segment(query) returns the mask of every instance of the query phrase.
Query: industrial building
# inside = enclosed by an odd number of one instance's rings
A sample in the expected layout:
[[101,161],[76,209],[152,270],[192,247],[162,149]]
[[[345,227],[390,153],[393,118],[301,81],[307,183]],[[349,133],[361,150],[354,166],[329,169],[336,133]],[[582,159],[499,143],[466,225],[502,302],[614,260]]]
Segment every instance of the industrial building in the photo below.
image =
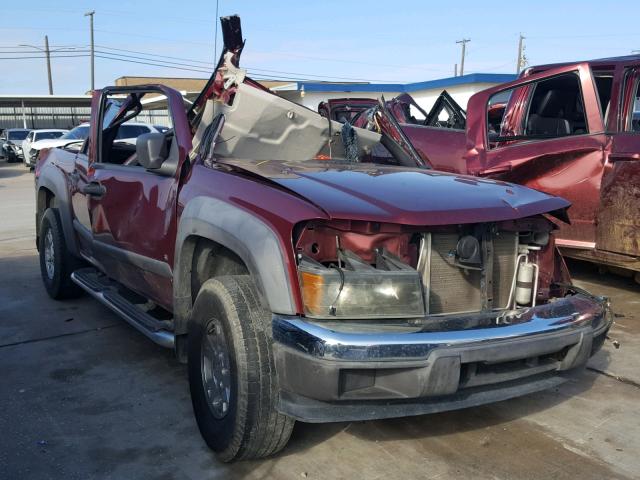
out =
[[[315,110],[321,101],[333,98],[353,97],[362,98],[378,98],[382,96],[388,99],[402,93],[410,93],[420,106],[428,110],[441,92],[445,90],[465,109],[468,100],[474,93],[503,82],[514,80],[517,75],[477,73],[466,75],[441,79],[403,84],[315,82],[260,81],[263,85],[285,98]],[[89,120],[91,95],[0,95],[0,129],[9,128],[70,128]],[[187,101],[193,100],[205,85],[207,79],[201,78],[134,77],[128,76],[119,78],[114,81],[115,86],[125,86],[151,84],[164,84],[180,91]],[[147,110],[140,119],[149,123],[163,125],[168,121],[160,103],[157,109]]]
[[378,98],[383,96],[388,100],[402,93],[409,93],[422,108],[428,111],[442,91],[446,90],[462,108],[466,108],[467,102],[473,94],[501,83],[516,80],[517,74],[500,74],[474,73],[466,75],[413,83],[401,84],[364,83],[295,82],[271,88],[280,96],[315,110],[321,101],[334,98]]
[[0,128],[26,128],[30,129],[47,128],[71,128],[81,123],[89,120],[91,97],[86,95],[71,96],[67,95],[0,95]]

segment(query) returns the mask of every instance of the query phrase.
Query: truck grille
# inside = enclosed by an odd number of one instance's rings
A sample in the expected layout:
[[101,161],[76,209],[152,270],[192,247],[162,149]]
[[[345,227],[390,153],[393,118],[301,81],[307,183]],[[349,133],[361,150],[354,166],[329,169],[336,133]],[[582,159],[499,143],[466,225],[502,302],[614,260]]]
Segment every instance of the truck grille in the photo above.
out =
[[[460,236],[456,233],[426,233],[424,239],[425,244],[424,253],[427,257],[422,274],[427,296],[428,314],[444,314],[480,311],[482,307],[482,297],[481,282],[482,274],[481,270],[465,269],[455,264],[455,249]],[[506,308],[514,272],[517,253],[517,232],[497,232],[491,239],[493,246],[493,308]]]

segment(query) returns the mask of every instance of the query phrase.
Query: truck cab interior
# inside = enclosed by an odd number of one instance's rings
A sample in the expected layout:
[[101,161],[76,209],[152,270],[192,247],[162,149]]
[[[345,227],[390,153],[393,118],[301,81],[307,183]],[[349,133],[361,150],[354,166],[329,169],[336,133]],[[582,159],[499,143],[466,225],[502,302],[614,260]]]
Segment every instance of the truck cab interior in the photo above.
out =
[[150,97],[157,96],[157,92],[132,92],[127,95],[105,96],[102,117],[102,124],[103,128],[100,137],[100,163],[115,165],[132,166],[142,166],[137,150],[138,139],[144,136],[152,135],[156,137],[156,143],[162,143],[161,151],[170,152],[174,135],[172,128],[168,128],[162,132],[145,121],[159,116],[163,117],[164,123],[171,123],[171,118],[167,109],[153,109],[145,108],[144,97],[147,101]]
[[525,119],[525,134],[533,136],[558,136],[577,135],[587,133],[587,126],[582,95],[577,75],[567,74],[536,83],[535,87],[529,106],[529,110]]

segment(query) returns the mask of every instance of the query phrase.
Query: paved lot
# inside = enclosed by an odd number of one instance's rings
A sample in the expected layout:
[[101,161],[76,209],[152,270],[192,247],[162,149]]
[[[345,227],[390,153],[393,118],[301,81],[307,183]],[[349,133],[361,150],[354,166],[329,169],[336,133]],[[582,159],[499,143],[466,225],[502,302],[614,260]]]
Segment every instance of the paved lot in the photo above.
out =
[[191,411],[185,368],[175,361],[171,353],[157,347],[89,297],[62,303],[51,301],[42,289],[34,240],[34,210],[33,177],[22,165],[0,165],[0,479],[148,479],[273,478],[282,479],[376,478],[576,479],[640,478],[640,325],[640,287],[630,280],[610,275],[600,275],[587,264],[571,264],[577,283],[595,292],[611,296],[619,318],[610,336],[621,343],[617,350],[610,341],[579,378],[554,390],[493,405],[456,412],[405,419],[324,425],[297,424],[287,450],[271,460],[230,465],[219,464],[201,441]]

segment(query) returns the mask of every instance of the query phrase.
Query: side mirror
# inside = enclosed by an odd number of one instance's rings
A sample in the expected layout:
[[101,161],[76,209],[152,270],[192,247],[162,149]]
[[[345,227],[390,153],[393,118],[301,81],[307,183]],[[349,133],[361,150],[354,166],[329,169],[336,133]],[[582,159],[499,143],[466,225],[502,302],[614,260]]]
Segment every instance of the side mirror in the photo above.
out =
[[137,137],[136,142],[136,154],[138,163],[146,169],[151,170],[155,170],[159,169],[167,158],[169,153],[167,146],[167,140],[164,134],[153,132],[155,133],[146,133]]

